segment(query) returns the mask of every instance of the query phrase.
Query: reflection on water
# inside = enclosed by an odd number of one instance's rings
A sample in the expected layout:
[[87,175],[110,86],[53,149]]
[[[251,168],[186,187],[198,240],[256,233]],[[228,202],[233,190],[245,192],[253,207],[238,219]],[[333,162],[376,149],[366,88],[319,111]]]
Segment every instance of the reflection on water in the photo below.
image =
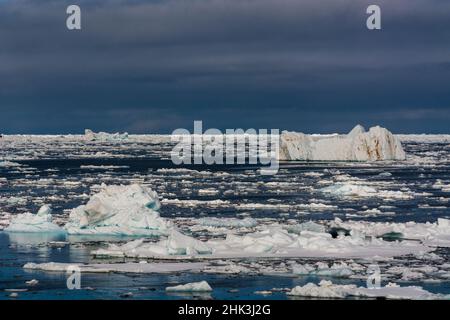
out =
[[59,233],[30,233],[8,232],[3,233],[8,237],[11,244],[25,246],[38,246],[38,245],[56,241],[65,241],[67,237],[63,234]]

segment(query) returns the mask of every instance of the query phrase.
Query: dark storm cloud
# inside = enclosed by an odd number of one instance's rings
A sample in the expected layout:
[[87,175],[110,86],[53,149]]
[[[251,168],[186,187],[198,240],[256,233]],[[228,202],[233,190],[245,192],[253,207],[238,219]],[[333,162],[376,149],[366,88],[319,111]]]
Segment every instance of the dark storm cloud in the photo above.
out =
[[[402,132],[447,132],[450,115],[450,19],[450,2],[440,0],[323,0],[263,0],[81,1],[17,1],[0,1],[0,132],[79,132],[84,128],[138,132],[169,132],[178,127],[191,127],[193,120],[202,119],[208,127],[231,128],[265,127],[320,132],[348,130],[359,121],[365,125],[381,124]],[[82,8],[82,31],[68,31],[65,26],[66,6],[74,3]],[[382,31],[370,31],[365,28],[366,9],[369,4],[379,4],[382,10]]]

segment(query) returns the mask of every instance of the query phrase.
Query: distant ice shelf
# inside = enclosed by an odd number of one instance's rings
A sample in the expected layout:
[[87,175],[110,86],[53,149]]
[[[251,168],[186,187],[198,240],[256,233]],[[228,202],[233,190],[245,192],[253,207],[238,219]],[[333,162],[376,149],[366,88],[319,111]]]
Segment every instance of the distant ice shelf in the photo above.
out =
[[85,132],[84,139],[88,141],[101,141],[99,142],[123,141],[128,139],[128,134],[127,132],[123,133],[112,133],[100,132],[96,133],[89,129],[86,129]]

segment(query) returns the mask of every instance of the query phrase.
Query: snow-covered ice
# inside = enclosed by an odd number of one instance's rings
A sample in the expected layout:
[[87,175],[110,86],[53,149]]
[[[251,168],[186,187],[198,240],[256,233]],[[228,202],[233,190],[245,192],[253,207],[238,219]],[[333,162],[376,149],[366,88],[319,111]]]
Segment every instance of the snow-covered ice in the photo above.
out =
[[280,141],[280,160],[306,160],[349,161],[367,161],[390,160],[405,160],[406,156],[399,139],[386,129],[378,126],[370,128],[367,133],[362,126],[358,125],[346,135],[309,135],[302,133],[285,131],[281,134]]
[[115,133],[111,134],[111,133],[102,132],[96,133],[89,129],[86,129],[85,132],[84,139],[88,141],[98,141],[102,142],[121,141],[128,139],[128,133]]
[[314,265],[304,264],[306,265],[297,264],[292,267],[294,274],[303,275],[313,275],[331,277],[342,278],[346,278],[353,275],[352,267],[343,262],[339,263],[333,263],[330,267],[327,263],[319,262]]
[[[170,136],[99,137],[91,141],[82,135],[60,136],[4,136],[0,142],[0,186],[4,192],[0,196],[0,229],[25,212],[32,212],[47,202],[54,208],[52,224],[74,228],[75,236],[68,236],[63,246],[55,243],[65,239],[42,232],[37,234],[17,233],[4,234],[3,240],[11,245],[8,250],[45,253],[37,260],[31,256],[26,261],[43,262],[54,261],[50,253],[71,251],[57,260],[68,263],[35,266],[36,270],[51,270],[63,272],[71,262],[91,262],[81,267],[82,271],[113,273],[158,272],[168,270],[188,271],[179,280],[157,283],[161,287],[206,279],[215,289],[216,282],[214,274],[233,274],[234,283],[253,275],[264,277],[278,275],[295,283],[279,285],[291,288],[307,278],[332,279],[340,284],[359,283],[365,279],[367,265],[377,262],[382,270],[382,283],[393,282],[423,286],[427,283],[434,283],[436,292],[445,292],[450,273],[448,249],[436,247],[450,247],[450,233],[448,229],[449,180],[448,175],[449,136],[398,136],[407,155],[406,161],[350,162],[282,162],[279,174],[272,177],[260,177],[254,170],[202,169],[195,170],[171,166],[168,152],[171,148]],[[141,209],[147,200],[136,200],[127,189],[134,184],[157,191],[164,209]],[[92,212],[74,207],[88,202],[109,188],[100,184],[126,184],[110,198],[104,195]],[[129,257],[141,263],[93,263],[89,253],[95,256]],[[326,145],[322,140],[342,142],[349,136],[329,135],[310,135],[313,146]],[[25,281],[35,278],[40,280],[37,291],[46,290],[44,281],[32,272],[33,277],[16,280],[27,289]],[[140,237],[126,244],[124,238],[108,235],[130,235]],[[268,287],[253,288],[250,293],[271,293]],[[147,217],[132,223],[130,208],[138,216]],[[197,261],[204,261],[201,267],[190,269]],[[336,217],[366,221],[332,220]],[[155,219],[161,222],[161,227],[153,228]],[[142,263],[146,258],[156,258],[151,263]],[[359,135],[362,130],[356,129],[353,135]],[[357,286],[360,297],[366,296]],[[91,234],[105,237],[84,237]],[[246,295],[242,289],[238,297]],[[166,265],[166,260],[177,260]],[[312,154],[321,154],[316,149]]]
[[166,234],[171,228],[171,223],[159,215],[160,204],[157,194],[149,188],[138,184],[128,185],[113,185],[109,186],[103,185],[100,191],[92,196],[86,205],[82,205],[72,210],[70,214],[69,221],[65,227],[69,234],[107,234],[112,235],[147,236]]
[[450,247],[450,219],[439,218],[436,223],[417,223],[412,221],[404,223],[380,222],[354,221],[343,221],[338,218],[337,217],[331,225],[347,229],[371,236],[380,237],[384,235],[393,233],[398,234],[400,238],[418,240],[422,243],[428,246]]
[[323,280],[318,285],[311,283],[301,286],[294,287],[287,295],[316,298],[334,298],[361,297],[372,298],[383,297],[389,299],[403,299],[420,300],[445,298],[444,296],[431,293],[420,287],[415,286],[401,287],[395,284],[391,283],[383,287],[377,288],[358,287],[355,285],[343,285],[333,284],[331,281]]
[[185,263],[180,262],[178,263],[131,263],[91,264],[67,263],[47,262],[49,263],[30,263],[32,262],[24,264],[23,268],[29,270],[36,270],[54,272],[66,272],[71,267],[79,267],[81,272],[90,273],[108,273],[112,272],[121,273],[170,273],[186,271],[199,271],[206,267],[204,263],[195,262]]
[[40,209],[37,214],[27,213],[20,214],[16,216],[13,216],[9,226],[4,230],[7,232],[20,232],[43,233],[64,233],[65,231],[59,226],[52,222],[52,209],[47,205],[43,205]]
[[376,197],[390,199],[405,199],[403,200],[411,199],[415,196],[424,196],[427,194],[415,194],[410,192],[387,190],[378,189],[374,187],[361,184],[362,183],[348,182],[338,182],[338,183],[322,188],[318,190],[325,194],[338,197]]
[[258,224],[256,220],[252,218],[237,219],[235,218],[202,218],[198,220],[198,224],[203,225],[201,226],[220,227],[238,228],[241,227],[249,228],[254,227]]
[[173,231],[168,238],[155,243],[133,242],[121,246],[113,245],[106,249],[101,249],[91,252],[96,257],[135,257],[165,259],[185,259],[189,258],[204,259],[231,258],[264,257],[367,257],[379,256],[390,257],[419,252],[426,252],[432,249],[414,242],[389,242],[375,238],[367,240],[364,235],[357,233],[351,236],[332,238],[331,234],[323,232],[302,231],[298,234],[290,233],[281,226],[267,226],[264,230],[242,235],[228,234],[226,239],[211,239],[207,241],[199,241],[192,237]]
[[166,289],[167,292],[208,292],[212,291],[212,289],[210,285],[205,281],[201,281],[201,282],[188,283],[186,284],[168,287]]

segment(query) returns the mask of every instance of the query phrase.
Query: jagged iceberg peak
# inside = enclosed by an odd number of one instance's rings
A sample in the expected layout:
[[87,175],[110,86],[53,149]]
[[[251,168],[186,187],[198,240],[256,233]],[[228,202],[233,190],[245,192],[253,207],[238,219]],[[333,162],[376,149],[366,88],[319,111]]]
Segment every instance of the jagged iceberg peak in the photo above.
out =
[[405,160],[406,156],[399,139],[386,129],[379,126],[372,127],[367,132],[362,125],[357,125],[346,135],[309,135],[301,133],[283,131],[280,140],[280,160],[306,160],[339,161],[369,161],[392,160]]
[[89,129],[85,129],[85,132],[84,139],[88,141],[98,141],[102,142],[109,141],[120,141],[127,140],[128,138],[128,134],[127,132],[121,133],[118,132],[113,134],[104,132],[100,132],[96,133]]
[[37,215],[43,217],[50,217],[50,222],[51,220],[51,215],[53,211],[49,205],[44,205],[38,210]]
[[86,205],[82,205],[72,210],[70,214],[69,221],[65,227],[69,234],[98,234],[139,236],[166,235],[172,227],[170,222],[160,217],[158,210],[160,209],[160,203],[156,192],[147,187],[138,184],[128,185],[113,185],[107,186],[103,184],[100,191],[92,196]]
[[349,132],[347,136],[349,137],[353,137],[366,132],[365,128],[362,125],[358,124]]
[[26,232],[39,233],[43,232],[46,233],[61,232],[65,232],[62,228],[52,222],[52,211],[51,207],[47,205],[43,205],[40,209],[37,214],[27,213],[20,214],[16,216],[12,219],[10,225],[4,230],[10,232]]

